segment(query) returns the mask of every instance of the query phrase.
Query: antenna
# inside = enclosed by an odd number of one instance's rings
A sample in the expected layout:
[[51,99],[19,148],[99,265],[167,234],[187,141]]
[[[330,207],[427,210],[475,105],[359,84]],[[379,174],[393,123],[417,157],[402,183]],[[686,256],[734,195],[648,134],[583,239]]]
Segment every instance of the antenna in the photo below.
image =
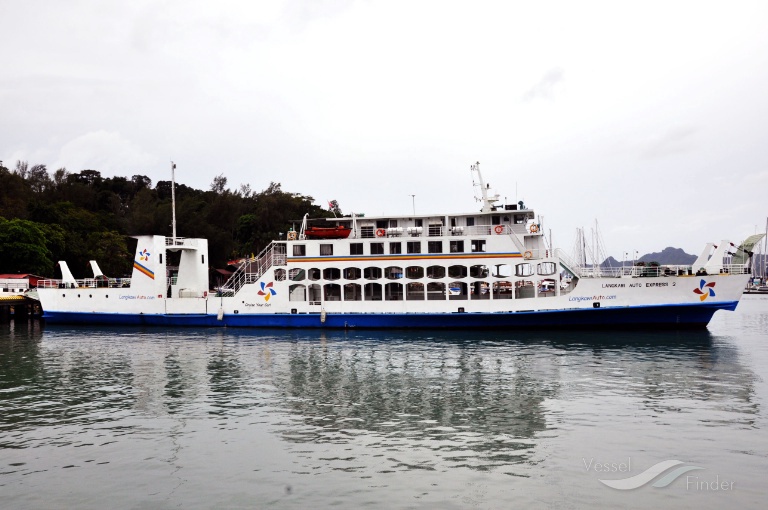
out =
[[171,160],[172,178],[172,189],[171,187],[172,195],[172,229],[173,245],[176,245],[176,225],[175,202],[175,170],[176,166],[174,162]]

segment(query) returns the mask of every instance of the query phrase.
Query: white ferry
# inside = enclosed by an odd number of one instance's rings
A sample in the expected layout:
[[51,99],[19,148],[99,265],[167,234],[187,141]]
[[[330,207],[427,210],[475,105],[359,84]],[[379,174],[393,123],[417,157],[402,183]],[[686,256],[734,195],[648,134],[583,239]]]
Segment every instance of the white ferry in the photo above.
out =
[[746,257],[732,257],[734,245],[727,241],[708,245],[693,266],[655,268],[631,266],[610,271],[576,265],[559,249],[549,248],[535,211],[518,205],[498,205],[499,195],[491,196],[476,164],[471,166],[482,194],[480,211],[467,213],[335,218],[301,222],[301,227],[267,246],[259,255],[244,261],[225,285],[212,291],[209,287],[207,239],[139,235],[131,279],[105,277],[93,261],[93,278],[75,279],[64,261],[60,263],[63,279],[39,281],[38,294],[47,323],[316,328],[494,328],[653,327],[705,327],[717,310],[735,310],[742,293],[749,269]]

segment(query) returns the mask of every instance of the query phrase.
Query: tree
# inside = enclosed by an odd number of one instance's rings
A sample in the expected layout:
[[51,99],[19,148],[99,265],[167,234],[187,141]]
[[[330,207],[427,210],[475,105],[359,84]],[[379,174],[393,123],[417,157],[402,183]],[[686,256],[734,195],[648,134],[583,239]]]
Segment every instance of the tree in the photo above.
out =
[[226,190],[227,179],[222,173],[214,178],[212,183],[210,186],[210,190],[217,194],[224,194]]
[[35,222],[19,219],[6,220],[0,216],[0,272],[11,273],[33,273],[41,275],[50,275],[53,271],[53,264],[50,251],[47,247],[44,232]]
[[339,205],[337,200],[333,200],[329,201],[329,210],[333,213],[335,217],[343,216]]
[[28,171],[26,179],[31,189],[36,193],[41,193],[48,189],[52,186],[53,182],[49,176],[47,170],[46,165],[35,165]]

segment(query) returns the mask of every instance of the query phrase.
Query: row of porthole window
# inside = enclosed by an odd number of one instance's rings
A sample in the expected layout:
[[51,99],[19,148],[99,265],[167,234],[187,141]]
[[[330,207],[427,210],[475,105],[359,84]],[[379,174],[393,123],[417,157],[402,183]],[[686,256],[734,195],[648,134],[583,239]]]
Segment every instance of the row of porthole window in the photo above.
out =
[[[518,299],[535,297],[536,293],[533,282],[518,282],[502,281],[490,283],[482,281],[466,282],[454,281],[447,283],[440,282],[420,283],[416,282],[403,284],[394,282],[384,284],[376,283],[359,284],[349,283],[343,285],[331,283],[322,285],[318,284],[305,285],[300,283],[289,285],[289,301],[308,301],[316,303],[323,301],[356,301],[453,300]],[[539,297],[550,297],[555,295],[554,289],[547,291],[539,289]]]
[[536,274],[543,276],[555,275],[557,268],[554,262],[543,262],[536,264],[530,263],[508,264],[462,266],[464,265],[440,266],[435,265],[426,267],[418,266],[409,266],[404,268],[399,266],[390,266],[383,268],[375,266],[363,268],[350,267],[342,269],[334,267],[326,268],[322,270],[318,268],[302,269],[276,269],[274,274],[277,281],[285,280],[287,274],[289,281],[301,281],[305,280],[316,281],[321,280],[332,281],[341,279],[350,280],[356,280],[362,278],[368,280],[375,280],[383,278],[394,280],[403,278],[414,279],[420,279],[425,277],[433,279],[452,278],[486,278],[490,275],[497,278],[507,278],[513,275],[519,277],[527,277]]

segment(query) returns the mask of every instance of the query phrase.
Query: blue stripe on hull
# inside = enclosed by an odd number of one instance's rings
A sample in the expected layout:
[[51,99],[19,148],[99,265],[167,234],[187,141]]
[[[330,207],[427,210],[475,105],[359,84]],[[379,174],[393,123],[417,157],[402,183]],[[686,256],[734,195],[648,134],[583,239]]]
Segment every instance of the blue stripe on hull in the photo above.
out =
[[219,321],[215,315],[183,315],[115,314],[57,312],[45,312],[43,317],[49,324],[77,324],[167,326],[206,327],[235,327],[336,328],[413,328],[436,329],[452,328],[491,329],[518,328],[555,329],[559,328],[654,327],[705,327],[717,310],[735,310],[737,301],[727,303],[604,308],[590,309],[492,313],[391,314],[327,314],[325,322],[321,322],[321,314],[229,314]]

